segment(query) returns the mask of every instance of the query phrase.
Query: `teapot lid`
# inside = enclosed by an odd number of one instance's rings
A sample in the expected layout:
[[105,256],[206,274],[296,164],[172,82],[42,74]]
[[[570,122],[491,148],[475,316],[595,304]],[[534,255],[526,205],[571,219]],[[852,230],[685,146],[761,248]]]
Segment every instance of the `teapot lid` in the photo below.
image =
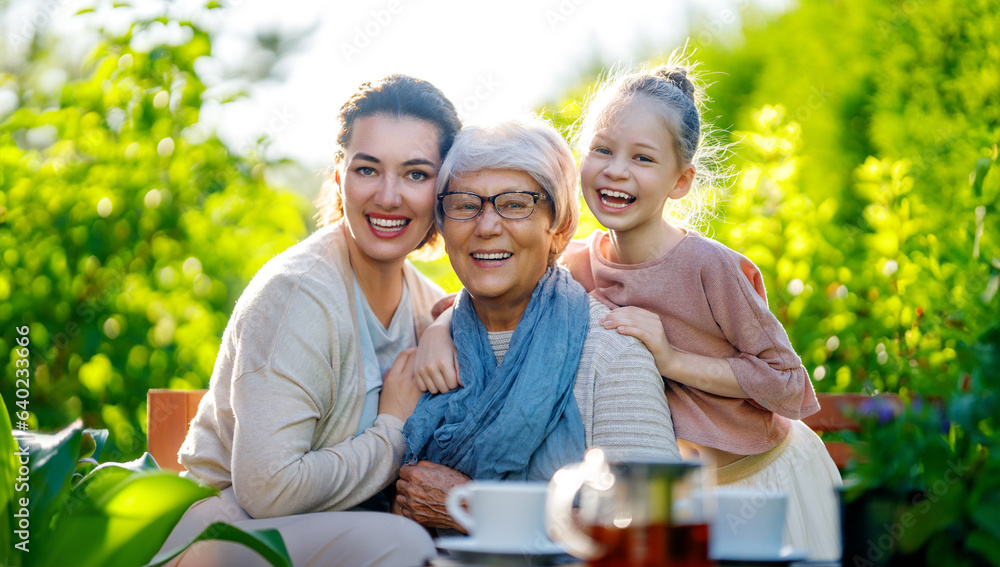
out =
[[608,463],[614,472],[629,475],[637,474],[650,477],[664,477],[674,479],[681,478],[704,467],[705,463],[698,461],[631,461],[629,462],[616,462]]

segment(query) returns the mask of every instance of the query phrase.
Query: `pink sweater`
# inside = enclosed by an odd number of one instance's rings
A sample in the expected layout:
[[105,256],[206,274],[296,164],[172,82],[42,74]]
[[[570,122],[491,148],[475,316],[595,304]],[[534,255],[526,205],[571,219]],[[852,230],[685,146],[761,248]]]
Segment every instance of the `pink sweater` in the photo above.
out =
[[608,238],[606,231],[595,231],[589,238],[572,241],[561,259],[573,275],[593,296],[610,307],[635,306],[659,314],[669,343],[679,350],[710,357],[727,359],[749,399],[730,398],[712,394],[666,379],[666,392],[677,438],[740,455],[758,454],[777,446],[788,434],[792,420],[818,412],[819,406],[807,372],[792,347],[784,329],[768,309],[761,273],[749,259],[712,240],[691,232],[662,257],[641,264],[629,265],[612,263],[600,253],[600,241]]

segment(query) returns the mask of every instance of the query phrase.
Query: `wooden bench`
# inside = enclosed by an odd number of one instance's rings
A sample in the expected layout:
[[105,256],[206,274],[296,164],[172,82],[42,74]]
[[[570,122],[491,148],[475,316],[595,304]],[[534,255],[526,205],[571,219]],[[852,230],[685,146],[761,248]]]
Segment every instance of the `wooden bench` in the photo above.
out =
[[[208,390],[176,390],[152,389],[147,394],[147,426],[148,450],[161,468],[179,471],[185,470],[177,461],[177,453],[185,437],[191,421],[196,414],[199,402]],[[802,421],[819,434],[843,431],[859,431],[859,426],[850,416],[855,414],[861,405],[873,398],[865,394],[817,394],[822,410]],[[843,442],[827,441],[826,446],[838,468],[843,469],[853,454],[851,446]],[[880,398],[885,400],[898,410],[902,408],[902,401],[895,394],[880,394]]]
[[[818,412],[801,420],[821,436],[825,433],[847,431],[860,431],[859,425],[851,416],[856,415],[865,403],[871,403],[873,399],[877,399],[891,407],[897,415],[904,405],[897,394],[880,394],[876,397],[865,394],[853,393],[845,394],[816,394],[822,409]],[[824,441],[825,445],[833,460],[839,469],[844,469],[854,452],[852,447],[847,443],[836,441]]]
[[183,442],[191,422],[195,415],[200,401],[208,390],[184,390],[152,389],[147,392],[147,450],[162,469],[181,471],[186,469],[178,462],[177,453]]

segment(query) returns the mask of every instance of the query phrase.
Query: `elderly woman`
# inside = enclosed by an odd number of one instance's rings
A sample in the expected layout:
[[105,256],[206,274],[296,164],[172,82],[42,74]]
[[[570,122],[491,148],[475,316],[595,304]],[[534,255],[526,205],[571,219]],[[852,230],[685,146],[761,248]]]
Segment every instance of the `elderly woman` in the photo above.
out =
[[455,301],[451,324],[463,386],[443,394],[425,393],[403,430],[407,438],[407,465],[401,472],[395,511],[429,526],[460,529],[444,511],[443,500],[450,487],[474,479],[548,480],[559,467],[582,459],[586,447],[600,446],[615,460],[680,460],[663,385],[651,355],[640,341],[603,328],[598,322],[608,309],[590,297],[556,261],[576,229],[580,212],[570,148],[555,130],[542,122],[508,122],[485,128],[470,127],[460,132],[442,167],[437,184],[439,206],[434,213],[452,264],[464,287]]

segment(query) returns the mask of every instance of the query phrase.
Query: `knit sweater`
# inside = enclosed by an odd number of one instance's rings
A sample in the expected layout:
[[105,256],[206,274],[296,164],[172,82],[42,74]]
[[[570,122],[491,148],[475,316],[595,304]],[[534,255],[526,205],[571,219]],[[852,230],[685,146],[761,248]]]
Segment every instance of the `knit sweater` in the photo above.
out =
[[727,360],[749,399],[730,398],[711,394],[671,380],[664,380],[677,438],[740,455],[758,454],[777,446],[789,433],[791,419],[800,419],[818,411],[819,406],[809,377],[780,323],[768,309],[760,272],[749,259],[710,239],[689,231],[676,246],[660,257],[644,263],[630,265],[613,263],[601,254],[600,242],[608,237],[606,232],[596,231],[588,238],[571,242],[561,259],[577,280],[596,298],[609,307],[634,306],[659,314],[670,345],[685,352]]
[[[241,296],[225,330],[208,391],[201,402],[179,454],[181,464],[200,481],[220,489],[232,486],[240,505],[254,518],[347,509],[365,500],[394,481],[405,451],[401,420],[385,413],[378,416],[373,426],[355,437],[365,397],[365,388],[346,225],[339,223],[322,229],[268,262],[255,276]],[[407,262],[402,269],[412,302],[417,337],[430,322],[430,308],[443,292]]]
[[[674,434],[671,415],[662,383],[651,354],[639,340],[603,328],[598,322],[610,310],[592,297],[590,308],[589,326],[578,367],[574,393],[584,427],[586,448],[601,447],[610,462],[681,460]],[[487,333],[499,365],[508,350],[513,331]]]

